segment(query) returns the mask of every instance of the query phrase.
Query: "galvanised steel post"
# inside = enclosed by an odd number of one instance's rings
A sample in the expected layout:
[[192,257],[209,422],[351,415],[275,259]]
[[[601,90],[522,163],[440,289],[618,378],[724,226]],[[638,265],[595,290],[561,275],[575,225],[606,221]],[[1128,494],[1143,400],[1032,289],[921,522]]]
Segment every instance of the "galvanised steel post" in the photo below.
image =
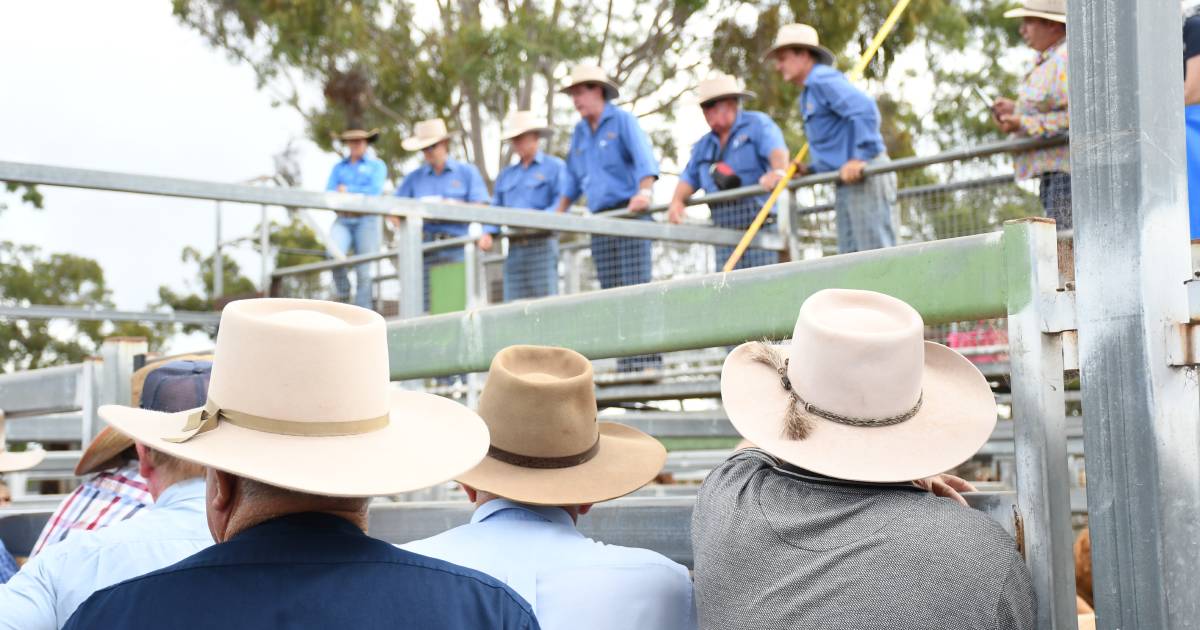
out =
[[400,317],[405,319],[421,316],[424,310],[423,261],[422,236],[423,220],[416,216],[400,217],[398,252],[396,258],[397,276],[400,282],[399,309]]
[[1185,163],[1180,3],[1170,0],[1088,0],[1068,2],[1071,138],[1079,352],[1085,431],[1087,490],[1098,627],[1108,629],[1179,630],[1200,628],[1200,423],[1196,367],[1171,367],[1167,351],[1189,311],[1183,282],[1190,277]]

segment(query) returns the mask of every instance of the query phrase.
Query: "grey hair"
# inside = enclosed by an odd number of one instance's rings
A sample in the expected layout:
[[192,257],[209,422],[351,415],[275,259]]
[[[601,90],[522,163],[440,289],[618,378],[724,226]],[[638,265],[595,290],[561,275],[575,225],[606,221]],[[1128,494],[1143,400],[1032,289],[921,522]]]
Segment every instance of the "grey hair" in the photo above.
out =
[[788,359],[767,340],[752,342],[749,351],[751,360],[769,367],[779,375],[781,387],[786,390],[789,398],[787,408],[785,412],[783,436],[790,440],[804,440],[810,435],[813,428],[812,418],[804,410],[804,404],[794,389],[787,375],[788,365]]

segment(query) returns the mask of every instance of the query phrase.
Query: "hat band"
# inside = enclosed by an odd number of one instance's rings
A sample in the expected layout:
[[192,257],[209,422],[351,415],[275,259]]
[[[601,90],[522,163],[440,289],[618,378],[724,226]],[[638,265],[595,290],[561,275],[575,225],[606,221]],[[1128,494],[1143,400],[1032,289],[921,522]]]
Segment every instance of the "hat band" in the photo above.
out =
[[573,467],[584,463],[590,460],[597,454],[599,447],[599,434],[596,441],[589,449],[577,454],[559,457],[541,457],[524,455],[503,450],[493,445],[489,446],[489,456],[499,461],[523,468],[546,469],[555,469]]
[[386,414],[371,418],[347,421],[305,421],[283,420],[254,415],[221,407],[210,398],[203,409],[189,414],[188,419],[180,434],[172,436],[163,436],[163,440],[175,443],[183,443],[202,433],[216,429],[222,421],[244,428],[273,434],[318,437],[357,435],[382,429],[389,424],[390,415]]

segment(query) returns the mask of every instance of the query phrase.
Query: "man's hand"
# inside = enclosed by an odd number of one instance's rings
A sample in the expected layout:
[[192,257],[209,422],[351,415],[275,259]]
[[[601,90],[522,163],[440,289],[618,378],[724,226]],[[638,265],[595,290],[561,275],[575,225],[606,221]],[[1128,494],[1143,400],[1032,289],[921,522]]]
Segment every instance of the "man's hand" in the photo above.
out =
[[650,205],[650,197],[651,196],[639,193],[629,200],[628,211],[635,213],[640,213],[646,210]]
[[387,215],[386,219],[396,230],[400,229],[401,225],[401,217],[394,215]]
[[484,251],[490,251],[494,243],[494,239],[490,233],[484,233],[477,241],[479,248]]
[[668,221],[673,224],[678,224],[682,223],[686,213],[686,210],[684,202],[679,200],[672,200],[668,209]]
[[844,183],[849,184],[857,183],[863,179],[863,170],[867,164],[864,160],[850,159],[840,168],[839,173],[840,180]]
[[337,187],[337,192],[342,193],[343,193],[347,192],[347,188],[345,184],[339,184]]
[[765,173],[758,182],[761,187],[768,190],[773,190],[782,178],[782,174],[773,170]]
[[999,97],[992,103],[992,116],[998,123],[1003,116],[1013,114],[1015,111],[1015,102],[1011,99],[1003,97]]
[[974,492],[978,490],[969,482],[956,476],[947,474],[943,474],[914,481],[915,485],[932,493],[937,496],[950,499],[964,506],[968,506],[966,500],[961,496],[960,492]]
[[1020,130],[1021,126],[1020,120],[1020,116],[1013,114],[1005,114],[999,118],[997,125],[1000,130],[1005,133],[1014,133]]

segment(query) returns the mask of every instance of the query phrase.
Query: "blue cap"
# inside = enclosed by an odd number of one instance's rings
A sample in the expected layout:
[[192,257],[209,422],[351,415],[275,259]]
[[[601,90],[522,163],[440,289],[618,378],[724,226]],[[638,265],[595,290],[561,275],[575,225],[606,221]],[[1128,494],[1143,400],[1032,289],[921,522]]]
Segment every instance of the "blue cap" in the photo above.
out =
[[188,360],[180,360],[166,363],[147,373],[141,394],[140,407],[149,410],[172,413],[202,407],[206,402],[212,364],[210,361]]

